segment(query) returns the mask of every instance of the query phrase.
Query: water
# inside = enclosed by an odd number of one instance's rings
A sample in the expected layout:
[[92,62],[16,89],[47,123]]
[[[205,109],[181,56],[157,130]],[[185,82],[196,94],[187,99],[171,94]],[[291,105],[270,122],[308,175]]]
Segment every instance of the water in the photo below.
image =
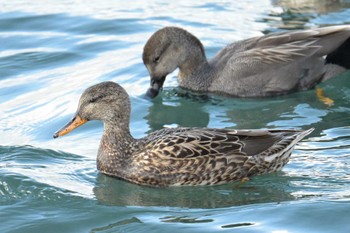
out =
[[[312,90],[283,97],[266,99],[231,99],[215,96],[196,95],[177,88],[175,73],[168,76],[162,96],[152,101],[145,99],[144,94],[149,84],[149,78],[141,58],[143,45],[154,31],[166,25],[176,25],[186,28],[201,39],[210,58],[222,47],[233,41],[275,31],[350,23],[350,1],[252,1],[151,1],[74,1],[40,1],[14,0],[0,2],[0,221],[0,232],[172,232],[177,231],[185,232],[350,232],[350,131],[349,124],[350,102],[350,73],[345,74],[322,85],[326,94],[336,102],[332,107],[319,102]],[[185,126],[251,128],[317,128],[310,136],[297,146],[289,164],[280,172],[257,177],[242,185],[232,184],[210,187],[193,187],[157,189],[139,186],[99,174],[96,169],[95,158],[103,126],[97,122],[90,122],[65,137],[53,140],[52,134],[67,122],[75,111],[80,93],[90,85],[112,79],[125,87],[131,97],[132,105],[131,131],[135,137],[141,137],[152,131],[165,127]]]

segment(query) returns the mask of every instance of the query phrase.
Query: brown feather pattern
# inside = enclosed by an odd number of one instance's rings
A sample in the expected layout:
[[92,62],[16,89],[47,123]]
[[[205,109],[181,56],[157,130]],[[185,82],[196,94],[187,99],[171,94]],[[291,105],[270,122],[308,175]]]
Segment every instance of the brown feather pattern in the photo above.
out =
[[[97,168],[102,173],[138,184],[152,186],[208,185],[222,184],[241,180],[247,177],[275,171],[281,169],[288,161],[295,144],[312,132],[313,128],[305,131],[297,130],[245,130],[198,128],[168,128],[156,131],[141,139],[136,139],[131,136],[129,128],[130,112],[130,104],[128,96],[124,89],[114,82],[103,82],[87,89],[81,97],[76,115],[73,119],[79,118],[93,120],[102,120],[104,124],[104,129],[97,157]],[[64,128],[54,135],[59,136]]]

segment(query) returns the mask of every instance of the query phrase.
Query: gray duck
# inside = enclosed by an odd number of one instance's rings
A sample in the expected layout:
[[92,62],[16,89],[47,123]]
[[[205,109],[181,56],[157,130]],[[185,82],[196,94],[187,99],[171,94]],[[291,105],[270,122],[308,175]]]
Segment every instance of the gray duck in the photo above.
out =
[[243,40],[232,43],[220,50],[209,62],[206,57],[204,48],[200,40],[186,30],[176,27],[165,27],[155,32],[145,44],[143,52],[143,61],[150,75],[151,85],[147,92],[148,97],[155,97],[162,89],[166,76],[177,68],[179,68],[177,79],[180,87],[197,92],[210,93],[235,97],[265,97],[282,95],[297,91],[310,89],[319,83],[350,69],[350,25],[344,25],[304,30],[275,33]]
[[130,115],[130,102],[128,94],[121,86],[113,82],[103,82],[87,88],[81,96],[76,114],[68,124],[54,134],[54,138],[64,135],[90,120],[99,120],[104,122],[104,129],[97,156],[97,168],[101,173],[141,185],[155,186],[206,185],[224,184],[230,182],[243,180],[252,176],[276,171],[281,169],[288,161],[295,144],[309,134],[313,129],[304,131],[294,130],[245,130],[202,128],[167,128],[153,132],[147,136],[139,139],[134,139],[131,135],[129,127]]

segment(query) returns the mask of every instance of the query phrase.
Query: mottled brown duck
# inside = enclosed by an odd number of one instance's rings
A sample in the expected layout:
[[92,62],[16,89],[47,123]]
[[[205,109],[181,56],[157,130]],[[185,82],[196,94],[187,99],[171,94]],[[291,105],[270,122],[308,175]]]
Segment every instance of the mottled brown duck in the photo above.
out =
[[168,128],[156,131],[143,138],[137,139],[132,138],[129,128],[130,112],[130,102],[128,94],[121,86],[113,82],[103,82],[87,89],[81,96],[76,114],[70,122],[60,130],[55,133],[54,138],[62,136],[90,120],[101,120],[104,124],[104,129],[97,157],[97,169],[104,174],[142,185],[157,186],[204,185],[214,185],[243,180],[252,176],[276,171],[281,169],[288,161],[295,144],[309,134],[313,129],[304,131],[294,130],[244,130],[201,128]]
[[151,86],[146,93],[151,97],[156,97],[163,86],[166,76],[177,68],[179,68],[177,79],[180,87],[186,89],[203,93],[209,93],[237,97],[265,97],[282,95],[297,91],[310,89],[319,83],[350,69],[350,25],[343,25],[312,29],[273,33],[243,40],[232,43],[222,49],[212,58],[208,61],[202,44],[199,39],[184,29],[176,27],[165,27],[155,32],[145,44],[143,52],[143,61],[150,75]]

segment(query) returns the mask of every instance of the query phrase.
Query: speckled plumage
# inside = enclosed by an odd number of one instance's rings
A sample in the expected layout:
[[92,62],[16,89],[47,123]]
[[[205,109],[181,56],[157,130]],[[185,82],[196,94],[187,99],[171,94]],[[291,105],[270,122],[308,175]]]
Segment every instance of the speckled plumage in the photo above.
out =
[[100,120],[104,121],[104,130],[97,157],[97,166],[99,171],[107,175],[117,177],[140,185],[157,186],[202,185],[222,184],[239,180],[256,175],[275,171],[281,169],[288,161],[295,144],[310,133],[313,129],[305,131],[291,130],[236,130],[201,128],[168,128],[156,131],[141,139],[135,139],[131,136],[129,128],[130,106],[128,95],[122,87],[112,82],[103,82],[87,89],[81,97],[76,115],[70,123],[55,134],[55,137],[64,135],[62,132],[77,119]]
[[196,37],[185,30],[177,27],[166,27],[159,30],[152,35],[144,46],[143,55],[143,60],[151,78],[151,86],[147,93],[154,98],[162,88],[165,79],[168,74],[179,68],[178,80],[180,87],[194,91],[220,94],[238,97],[261,97],[281,95],[300,90],[312,88],[317,84],[330,78],[350,68],[350,25],[313,29],[275,33],[234,42],[220,50],[213,58],[208,61],[202,44]]

